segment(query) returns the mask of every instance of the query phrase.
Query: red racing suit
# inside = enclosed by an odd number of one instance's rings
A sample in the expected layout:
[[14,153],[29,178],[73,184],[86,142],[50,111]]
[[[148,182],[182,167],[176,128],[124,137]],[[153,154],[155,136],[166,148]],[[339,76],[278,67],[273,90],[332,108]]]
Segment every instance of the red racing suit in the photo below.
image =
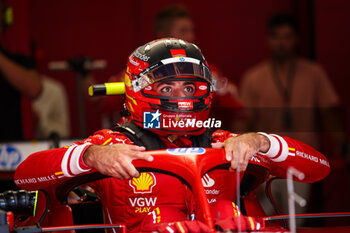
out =
[[[165,206],[176,208],[186,214],[190,214],[193,209],[190,189],[176,178],[168,175],[154,172],[142,173],[140,177],[129,180],[119,180],[115,178],[108,178],[96,181],[89,184],[99,194],[104,210],[106,223],[126,223],[128,230],[135,230],[150,211],[157,207]],[[82,160],[82,156],[87,148],[92,145],[108,145],[118,143],[133,144],[123,133],[107,130],[101,130],[81,142],[77,142],[70,146],[35,153],[31,155],[23,162],[18,167],[15,174],[15,183],[20,187],[27,190],[50,189],[71,178],[95,171],[94,169],[87,167]],[[290,138],[274,135],[264,134],[269,138],[271,146],[268,152],[264,154],[260,153],[252,157],[251,162],[256,164],[263,163],[268,165],[272,175],[284,177],[288,166],[293,166],[306,174],[305,182],[314,182],[324,178],[330,171],[329,164],[323,155],[309,146]],[[213,170],[204,175],[202,180],[209,202],[214,202],[221,199],[234,201],[235,197],[233,185],[229,185],[234,173],[224,170]],[[191,147],[192,142],[184,137],[180,137],[172,143],[164,138],[160,138],[167,148],[186,147]],[[227,131],[219,130],[212,135],[212,142],[224,142],[227,138],[238,136]]]

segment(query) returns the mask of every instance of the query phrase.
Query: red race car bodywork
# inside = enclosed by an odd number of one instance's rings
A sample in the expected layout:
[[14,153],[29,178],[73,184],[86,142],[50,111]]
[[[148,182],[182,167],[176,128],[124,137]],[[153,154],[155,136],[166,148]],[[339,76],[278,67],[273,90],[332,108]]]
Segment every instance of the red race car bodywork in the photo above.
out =
[[[226,169],[230,166],[225,157],[225,151],[222,149],[202,148],[205,152],[197,153],[198,149],[194,148],[177,148],[176,152],[169,153],[169,150],[160,150],[143,152],[151,154],[154,158],[154,162],[136,161],[132,162],[138,170],[145,172],[154,171],[169,174],[183,180],[187,185],[191,187],[197,207],[197,220],[203,223],[213,231],[215,231],[214,220],[201,179],[206,172],[215,169]],[[73,225],[72,216],[69,206],[66,205],[68,193],[75,187],[82,184],[107,177],[96,172],[92,172],[65,181],[55,187],[55,190],[48,189],[49,197],[50,201],[48,213],[42,221],[42,225],[51,226],[51,228],[42,228],[48,230],[63,230],[62,226]],[[253,190],[257,184],[250,186],[250,194],[242,198],[244,203],[247,215],[252,216],[262,225],[261,232],[290,232],[284,228],[275,221],[289,216],[266,216],[255,196]],[[318,166],[314,164],[311,170],[310,165],[298,166],[298,169],[305,174],[305,181],[312,182],[322,179],[329,174],[329,168],[320,162]],[[262,167],[266,170],[270,170],[270,165],[261,160],[251,160],[250,165],[251,169],[247,169],[247,173],[252,173],[259,177],[256,172]],[[37,216],[26,221],[24,225],[31,225],[39,221],[40,217],[45,210],[45,203],[42,202],[38,204]],[[299,232],[332,232],[334,228],[305,228],[297,230]],[[286,173],[287,169],[296,161],[291,160],[290,163],[285,163],[280,168],[280,174]],[[337,232],[350,230],[350,228],[342,227],[344,228],[336,228]],[[125,232],[125,227],[122,222],[118,229]],[[243,179],[243,174],[237,174],[239,183]],[[326,158],[322,157],[318,158],[327,162]],[[267,174],[259,174],[266,178]],[[264,178],[257,182],[259,183],[263,182]],[[337,214],[342,216],[347,213]],[[60,226],[60,228],[56,228],[52,226]],[[104,227],[108,227],[107,223]]]

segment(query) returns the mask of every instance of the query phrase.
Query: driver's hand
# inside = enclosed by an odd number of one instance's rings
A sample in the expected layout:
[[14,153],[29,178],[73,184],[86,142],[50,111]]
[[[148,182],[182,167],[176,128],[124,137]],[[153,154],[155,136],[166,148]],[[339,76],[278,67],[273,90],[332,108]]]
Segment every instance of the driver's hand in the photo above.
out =
[[133,165],[131,161],[138,159],[142,159],[148,161],[153,161],[153,157],[150,155],[141,152],[145,151],[145,147],[135,146],[137,145],[119,144],[114,144],[105,146],[101,145],[93,145],[88,148],[83,155],[83,159],[86,165],[94,168],[102,174],[118,178],[119,179],[130,179],[133,177],[139,177],[139,173]]
[[264,153],[268,151],[270,147],[270,143],[269,139],[265,136],[261,134],[255,133],[247,133],[236,137],[232,137],[228,138],[225,142],[221,143],[212,143],[212,148],[225,148],[226,155],[226,159],[231,162],[230,170],[233,171],[237,170],[238,167],[240,171],[245,171],[250,160],[253,155],[259,152],[263,152]]

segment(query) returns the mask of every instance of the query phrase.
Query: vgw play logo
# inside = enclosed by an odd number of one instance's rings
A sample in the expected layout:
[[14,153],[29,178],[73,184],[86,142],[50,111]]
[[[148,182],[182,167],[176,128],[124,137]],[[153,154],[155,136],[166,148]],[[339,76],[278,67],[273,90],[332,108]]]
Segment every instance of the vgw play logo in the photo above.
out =
[[209,119],[203,121],[192,118],[185,118],[176,120],[173,118],[162,118],[162,113],[160,113],[158,109],[157,111],[147,111],[143,112],[143,128],[148,129],[158,129],[163,128],[163,129],[175,127],[173,128],[221,128],[221,121],[214,118],[207,118]]

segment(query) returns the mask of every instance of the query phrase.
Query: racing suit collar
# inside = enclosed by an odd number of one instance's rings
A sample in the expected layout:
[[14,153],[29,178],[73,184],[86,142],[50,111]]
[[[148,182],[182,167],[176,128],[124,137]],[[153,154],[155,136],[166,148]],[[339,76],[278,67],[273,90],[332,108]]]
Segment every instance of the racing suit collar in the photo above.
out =
[[192,142],[189,138],[188,136],[180,136],[178,137],[172,141],[171,139],[170,141],[168,137],[159,137],[163,143],[164,143],[167,148],[171,148],[188,147],[192,147]]

